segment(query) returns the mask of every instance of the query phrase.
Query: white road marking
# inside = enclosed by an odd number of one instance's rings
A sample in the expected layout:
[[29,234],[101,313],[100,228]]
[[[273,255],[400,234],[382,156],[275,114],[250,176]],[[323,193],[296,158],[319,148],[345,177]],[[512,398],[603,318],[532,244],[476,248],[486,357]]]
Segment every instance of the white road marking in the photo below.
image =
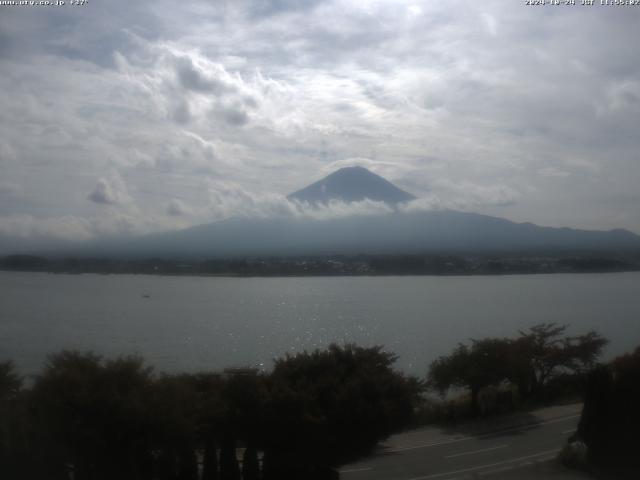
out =
[[339,470],[340,475],[341,474],[348,473],[354,473],[356,472],[369,471],[373,469],[370,467],[363,467],[361,468],[347,469],[343,470]]
[[451,444],[469,440],[485,438],[498,434],[522,429],[562,422],[580,417],[580,414],[578,414],[569,416],[537,423],[532,423],[514,427],[509,427],[484,434],[476,436],[455,437],[451,439],[443,441],[417,445],[413,446],[392,448],[384,451],[391,453],[418,449]]
[[563,435],[566,434],[572,433],[576,432],[577,429],[568,429],[570,430],[566,430],[561,432]]
[[385,452],[395,453],[398,452],[418,449],[450,444],[468,440],[470,440],[475,437],[462,437],[440,442],[436,442],[407,447],[401,447],[385,450]]
[[507,443],[506,445],[501,445],[493,447],[486,448],[472,451],[455,454],[446,456],[443,457],[445,458],[454,458],[462,456],[470,455],[480,453],[491,451],[508,447]]
[[533,462],[529,461],[523,463],[517,464],[508,465],[503,467],[495,468],[497,469],[486,470],[481,473],[482,476],[488,476],[520,468],[524,466],[533,465],[537,463],[544,462],[555,458],[555,453],[551,455],[538,457]]
[[445,472],[418,477],[411,478],[410,480],[425,480],[453,475],[475,471],[512,463],[520,462],[526,460],[537,457],[554,454],[560,451],[560,449],[555,449],[517,458],[494,463],[476,466],[449,472]]

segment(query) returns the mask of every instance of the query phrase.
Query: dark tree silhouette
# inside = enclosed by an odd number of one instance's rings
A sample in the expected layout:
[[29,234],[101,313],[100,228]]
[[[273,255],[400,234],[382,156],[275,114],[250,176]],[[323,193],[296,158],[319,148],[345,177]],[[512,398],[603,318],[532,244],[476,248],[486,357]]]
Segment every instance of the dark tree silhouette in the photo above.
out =
[[[337,479],[334,466],[367,451],[379,440],[408,424],[422,388],[421,381],[393,371],[394,355],[383,351],[381,347],[365,348],[333,345],[327,349],[277,359],[273,373],[265,374],[249,369],[235,369],[217,373],[166,375],[156,376],[137,356],[107,360],[94,354],[66,351],[50,356],[43,370],[30,389],[21,389],[21,381],[11,363],[0,363],[0,476],[9,480],[74,480],[196,480],[199,476],[197,458],[202,458],[202,480],[241,480],[236,447],[245,447],[242,472],[244,479]],[[258,457],[261,450],[263,454],[262,473]]]
[[606,446],[610,439],[612,432],[611,418],[612,414],[612,398],[613,372],[609,366],[602,365],[592,370],[588,375],[584,406],[577,431],[580,438],[584,439],[589,446],[589,453],[592,461],[598,462],[603,453],[606,452]]
[[240,480],[241,476],[237,458],[236,455],[236,446],[235,439],[228,433],[223,440],[220,453],[220,480]]
[[218,480],[218,462],[216,448],[216,443],[210,436],[206,441],[204,445],[203,452],[203,463],[202,480]]
[[406,377],[392,368],[396,355],[382,351],[382,347],[363,348],[349,344],[344,346],[332,345],[326,349],[289,356],[276,360],[270,383],[269,401],[266,410],[268,430],[265,437],[265,460],[275,469],[287,464],[294,468],[300,465],[322,467],[331,466],[354,457],[370,449],[380,440],[407,424],[410,420],[422,386],[417,379]]
[[564,335],[569,326],[552,323],[542,323],[532,327],[527,331],[521,331],[519,338],[515,340],[510,361],[512,368],[510,376],[523,396],[528,397],[534,395],[553,378],[558,375],[567,373],[576,374],[584,374],[592,368],[608,341],[593,330],[583,335],[569,337]]
[[471,396],[471,409],[473,414],[479,414],[479,395],[482,388],[500,383],[508,377],[508,365],[505,361],[510,354],[511,342],[507,339],[490,339],[472,340],[470,346],[460,344],[449,356],[441,356],[432,363],[429,370],[428,381],[430,385],[442,393],[446,392],[450,387],[463,387],[469,389]]
[[22,378],[18,375],[12,361],[0,362],[0,476],[17,477],[27,475],[23,470],[28,452],[28,435],[26,422],[27,410],[22,389]]
[[200,395],[198,391],[198,377],[188,374],[164,375],[154,381],[151,387],[152,399],[148,406],[149,412],[153,419],[154,445],[155,450],[161,452],[160,458],[164,465],[161,469],[175,472],[171,478],[176,478],[180,480],[192,478],[197,468],[195,464],[195,453],[198,447],[198,426],[200,411]]
[[[640,459],[638,455],[637,436],[640,425],[640,346],[634,352],[617,358],[610,365],[600,366],[591,371],[588,377],[586,396],[577,434],[588,446],[589,461],[597,465],[607,467],[616,471],[633,472],[637,475],[640,470]],[[628,478],[620,473],[614,478]]]
[[0,401],[1,401],[16,397],[22,386],[22,378],[16,373],[14,363],[10,361],[3,362],[0,362]]
[[460,344],[451,354],[439,357],[430,366],[428,376],[428,385],[442,393],[453,387],[463,387],[469,389],[471,396],[471,411],[475,414],[479,414],[479,395],[483,388],[507,381],[516,386],[523,398],[530,398],[535,396],[553,380],[563,375],[566,384],[569,375],[576,376],[583,375],[594,365],[608,341],[594,331],[578,336],[563,336],[568,326],[559,326],[554,323],[543,323],[532,327],[527,331],[521,332],[517,339],[497,338],[487,338],[479,340],[471,340],[470,345]]
[[254,445],[249,444],[245,450],[243,457],[242,468],[242,480],[259,480],[260,476],[260,469],[257,450]]
[[226,426],[227,405],[223,393],[225,382],[221,374],[215,373],[200,373],[190,377],[196,400],[195,404],[197,441],[203,456],[203,463],[202,480],[217,480],[219,465],[217,449],[220,443],[220,434]]
[[33,401],[38,431],[39,451],[43,452],[42,464],[45,471],[62,471],[68,463],[72,466],[76,480],[111,478],[132,479],[146,476],[150,463],[150,419],[147,414],[150,371],[139,358],[131,357],[105,362],[99,356],[66,351],[50,357],[43,373],[36,380],[33,391]]

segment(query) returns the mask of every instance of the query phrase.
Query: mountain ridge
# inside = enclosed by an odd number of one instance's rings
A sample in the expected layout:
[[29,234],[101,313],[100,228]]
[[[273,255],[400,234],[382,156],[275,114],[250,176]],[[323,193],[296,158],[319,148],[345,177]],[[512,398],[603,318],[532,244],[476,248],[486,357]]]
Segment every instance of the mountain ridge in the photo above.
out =
[[[265,218],[253,217],[233,217],[180,230],[119,239],[99,239],[83,243],[70,241],[65,247],[51,242],[50,248],[31,249],[30,252],[45,252],[61,255],[122,257],[129,258],[169,257],[174,258],[209,258],[265,256],[384,254],[388,255],[460,253],[468,254],[537,253],[562,252],[571,254],[581,252],[640,252],[640,236],[625,229],[601,230],[586,230],[540,226],[530,222],[518,223],[503,218],[453,210],[433,210],[411,211],[401,208],[393,208],[384,213],[355,215],[318,219],[306,214]],[[336,200],[352,202],[367,198],[396,206],[415,198],[381,177],[361,167],[346,167],[290,195],[289,199],[309,203],[311,207]]]
[[227,258],[234,257],[270,257],[340,255],[471,254],[540,254],[552,252],[565,254],[634,251],[640,252],[640,236],[625,230],[604,231],[546,227],[528,223],[516,223],[502,218],[472,213],[449,210],[436,210],[417,212],[393,212],[382,214],[323,219],[291,217],[265,218],[247,218],[235,217],[174,232],[162,233],[96,245],[89,250],[113,257]]

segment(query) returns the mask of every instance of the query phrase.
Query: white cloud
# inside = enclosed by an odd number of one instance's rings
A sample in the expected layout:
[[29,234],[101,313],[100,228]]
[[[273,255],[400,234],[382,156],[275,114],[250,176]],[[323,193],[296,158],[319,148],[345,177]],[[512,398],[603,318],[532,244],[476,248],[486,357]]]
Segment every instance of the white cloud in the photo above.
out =
[[0,217],[0,237],[16,237],[22,239],[28,239],[33,238],[42,239],[65,240],[86,240],[93,237],[90,224],[87,220],[73,216],[54,217],[43,219],[39,219],[29,215],[16,215],[7,217]]
[[466,181],[453,182],[446,180],[442,180],[432,183],[434,194],[438,199],[441,205],[447,208],[469,210],[477,209],[479,207],[506,207],[515,204],[523,195],[523,193],[513,188],[503,185],[484,185]]
[[166,210],[168,215],[177,216],[190,215],[190,209],[181,201],[177,199],[172,199],[167,206]]
[[120,175],[114,172],[109,179],[104,178],[100,178],[97,182],[93,190],[89,194],[87,198],[96,204],[113,205],[126,202],[130,200],[125,184]]
[[288,199],[284,196],[278,194],[249,192],[234,184],[212,182],[209,188],[209,202],[208,211],[213,218],[220,219],[236,216],[263,218],[292,217],[322,219],[342,218],[352,216],[364,216],[386,214],[390,213],[394,210],[384,203],[366,199],[362,201],[347,203],[335,200],[325,204],[311,204]]
[[484,12],[481,14],[481,18],[489,34],[493,36],[496,36],[498,32],[498,24],[497,20],[495,16],[489,13]]
[[[640,68],[634,41],[640,10],[616,8],[528,9],[496,0],[473,4],[460,0],[447,2],[326,0],[266,2],[243,0],[224,4],[196,1],[177,10],[166,0],[147,5],[116,0],[72,13],[68,10],[9,9],[0,18],[2,37],[0,56],[0,165],[3,184],[19,186],[19,195],[4,193],[0,214],[29,224],[66,225],[64,218],[80,219],[87,231],[68,225],[80,237],[108,231],[138,232],[191,225],[234,214],[299,214],[307,209],[281,201],[285,195],[342,166],[361,164],[421,197],[426,207],[477,209],[515,219],[588,227],[609,227],[611,218],[622,219],[619,226],[640,230],[640,213],[634,200],[640,180],[637,127],[640,116]],[[7,220],[18,232],[36,231]],[[350,209],[345,206],[333,206],[330,215]],[[360,205],[358,211],[376,210],[376,206]],[[576,203],[585,214],[575,216]]]

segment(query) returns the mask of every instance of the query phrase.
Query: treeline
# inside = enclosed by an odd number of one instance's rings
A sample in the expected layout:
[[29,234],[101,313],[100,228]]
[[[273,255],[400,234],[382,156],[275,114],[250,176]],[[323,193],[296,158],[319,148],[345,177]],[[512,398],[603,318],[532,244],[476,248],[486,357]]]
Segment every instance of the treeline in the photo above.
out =
[[392,369],[396,357],[379,347],[366,348],[333,345],[324,350],[278,358],[270,374],[248,369],[229,370],[221,373],[157,375],[137,356],[110,360],[88,353],[66,351],[50,356],[44,368],[27,389],[10,362],[0,363],[0,478],[10,480],[112,480],[245,480],[328,479],[339,478],[334,467],[369,451],[378,441],[409,424],[422,388],[421,382]]
[[383,438],[412,424],[427,405],[424,394],[427,389],[443,393],[455,387],[469,391],[468,415],[492,414],[482,396],[489,391],[498,392],[497,400],[507,410],[515,410],[517,401],[530,405],[551,401],[568,392],[582,396],[587,386],[585,407],[578,432],[595,462],[637,462],[635,434],[640,424],[637,407],[640,400],[640,349],[604,367],[596,363],[607,341],[594,331],[568,337],[565,326],[547,323],[531,327],[514,338],[485,338],[458,345],[451,353],[434,360],[424,381],[393,369],[396,356],[378,347],[364,348],[349,344],[277,358],[271,372],[243,369],[191,374],[156,374],[138,357],[105,359],[90,353],[64,351],[50,356],[42,370],[27,387],[11,362],[0,363],[0,478],[27,480],[238,480],[337,479],[336,467],[366,454]]
[[30,255],[10,255],[0,259],[0,269],[12,271],[34,271],[60,273],[74,273],[194,275],[279,276],[384,275],[457,275],[609,272],[640,270],[640,259],[633,257],[616,258],[584,256],[575,257],[501,256],[401,255],[361,255],[345,256],[241,258],[192,260],[175,260],[163,258],[131,259],[93,258],[61,258],[53,259]]

